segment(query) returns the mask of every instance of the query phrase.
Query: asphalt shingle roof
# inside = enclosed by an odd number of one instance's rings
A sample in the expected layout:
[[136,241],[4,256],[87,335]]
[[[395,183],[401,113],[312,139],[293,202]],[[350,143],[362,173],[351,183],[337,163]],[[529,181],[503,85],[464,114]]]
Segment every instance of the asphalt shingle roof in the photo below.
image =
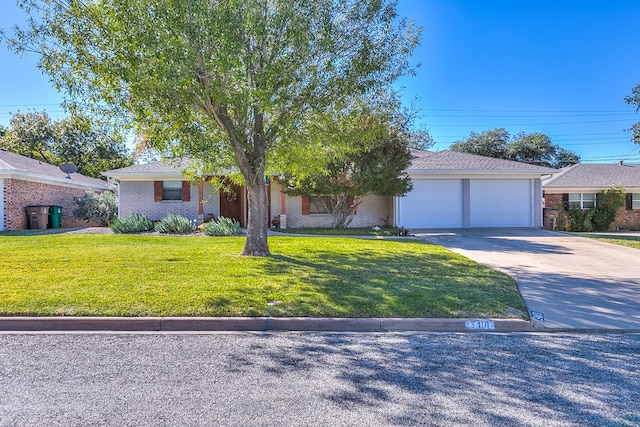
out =
[[[556,174],[556,169],[549,168],[518,162],[465,153],[450,151],[443,151],[435,152],[411,149],[412,162],[408,172],[443,172],[447,171],[472,172],[491,172]],[[135,175],[133,174],[148,175],[178,173],[189,166],[190,160],[185,159],[180,162],[166,162],[160,161],[136,165],[128,167],[104,172],[103,175],[110,176]]]
[[[51,178],[64,179],[68,176],[66,173],[61,171],[58,166],[56,166],[1,149],[0,150],[0,173],[3,172],[33,174]],[[102,180],[90,177],[77,173],[70,174],[72,180],[100,188],[106,188],[106,183]]]
[[180,160],[155,161],[143,164],[138,164],[123,168],[103,172],[103,175],[108,176],[114,176],[135,174],[139,174],[143,175],[148,174],[171,174],[176,173],[181,174],[181,172],[189,167],[194,161],[185,158]]
[[557,172],[557,170],[545,167],[519,162],[447,150],[443,151],[435,152],[416,150],[411,149],[412,163],[409,171],[481,171],[504,172],[549,174]]
[[605,189],[615,185],[620,185],[625,188],[640,187],[640,164],[578,164],[563,169],[555,176],[542,182],[545,189],[564,188],[588,188]]

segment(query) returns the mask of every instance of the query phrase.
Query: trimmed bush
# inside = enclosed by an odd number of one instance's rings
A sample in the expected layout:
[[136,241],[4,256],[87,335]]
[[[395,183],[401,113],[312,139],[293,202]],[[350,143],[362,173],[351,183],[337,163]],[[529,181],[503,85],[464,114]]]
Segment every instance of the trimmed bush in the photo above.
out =
[[115,194],[111,191],[106,191],[99,193],[89,190],[85,194],[82,198],[76,200],[76,207],[73,211],[74,217],[98,223],[108,224],[117,217],[117,200]]
[[181,215],[172,214],[170,213],[161,220],[155,224],[155,230],[161,233],[176,233],[185,234],[194,231],[195,227],[195,223],[187,218]]
[[110,227],[114,232],[124,234],[135,233],[154,230],[154,226],[152,220],[144,215],[135,213],[127,217],[120,219],[117,218],[111,222]]
[[209,236],[228,236],[241,234],[242,232],[239,222],[233,219],[223,217],[219,217],[217,221],[212,221],[206,224],[202,229],[203,233]]

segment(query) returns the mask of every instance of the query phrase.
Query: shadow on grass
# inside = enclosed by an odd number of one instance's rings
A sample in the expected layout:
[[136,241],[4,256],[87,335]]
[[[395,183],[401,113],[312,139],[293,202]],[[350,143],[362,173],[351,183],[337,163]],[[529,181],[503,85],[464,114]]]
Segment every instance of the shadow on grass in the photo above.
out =
[[[314,307],[325,316],[378,317],[390,312],[396,317],[441,317],[502,316],[521,312],[520,317],[526,318],[526,311],[513,280],[487,267],[481,266],[465,258],[422,241],[401,240],[393,247],[394,251],[379,251],[380,241],[370,241],[366,244],[372,251],[349,251],[345,253],[319,249],[310,250],[302,256],[275,254],[271,257],[274,262],[265,263],[258,269],[267,276],[279,274],[298,282],[305,274],[301,300],[297,302],[304,305],[304,293],[313,293],[321,297],[313,299],[324,307]],[[271,315],[288,315],[275,308]],[[434,250],[423,250],[427,246]]]

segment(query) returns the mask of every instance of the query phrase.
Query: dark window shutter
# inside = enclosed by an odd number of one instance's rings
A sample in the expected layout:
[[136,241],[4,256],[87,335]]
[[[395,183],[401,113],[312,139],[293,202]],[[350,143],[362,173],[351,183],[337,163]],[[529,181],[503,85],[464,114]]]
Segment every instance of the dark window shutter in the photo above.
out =
[[161,202],[163,199],[163,182],[161,181],[154,181],[154,201],[157,202]]
[[308,195],[304,195],[301,197],[302,201],[302,215],[309,215],[310,213],[310,196]]
[[633,208],[633,195],[632,193],[628,193],[624,196],[626,196],[626,210],[632,210]]
[[562,196],[562,204],[565,209],[568,209],[569,207],[569,194],[567,193],[563,193]]
[[191,187],[189,182],[187,181],[182,181],[182,201],[185,202],[190,202],[191,199],[190,194]]

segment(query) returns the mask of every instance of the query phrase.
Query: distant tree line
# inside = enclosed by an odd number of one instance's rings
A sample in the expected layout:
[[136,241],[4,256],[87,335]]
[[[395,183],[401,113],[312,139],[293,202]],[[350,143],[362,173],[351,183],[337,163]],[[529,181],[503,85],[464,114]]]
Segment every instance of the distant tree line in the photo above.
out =
[[468,138],[462,141],[456,141],[450,147],[451,151],[463,152],[497,158],[516,161],[554,168],[560,168],[579,163],[580,159],[577,154],[552,143],[551,139],[543,133],[528,133],[521,132],[512,137],[504,128],[497,128],[480,133],[471,132]]
[[108,131],[87,117],[75,116],[52,122],[48,114],[43,111],[37,112],[16,113],[11,116],[9,128],[0,127],[0,148],[31,158],[55,165],[59,165],[63,163],[71,163],[77,166],[80,174],[102,179],[101,172],[112,169],[133,165],[133,157],[129,154],[123,137]]

